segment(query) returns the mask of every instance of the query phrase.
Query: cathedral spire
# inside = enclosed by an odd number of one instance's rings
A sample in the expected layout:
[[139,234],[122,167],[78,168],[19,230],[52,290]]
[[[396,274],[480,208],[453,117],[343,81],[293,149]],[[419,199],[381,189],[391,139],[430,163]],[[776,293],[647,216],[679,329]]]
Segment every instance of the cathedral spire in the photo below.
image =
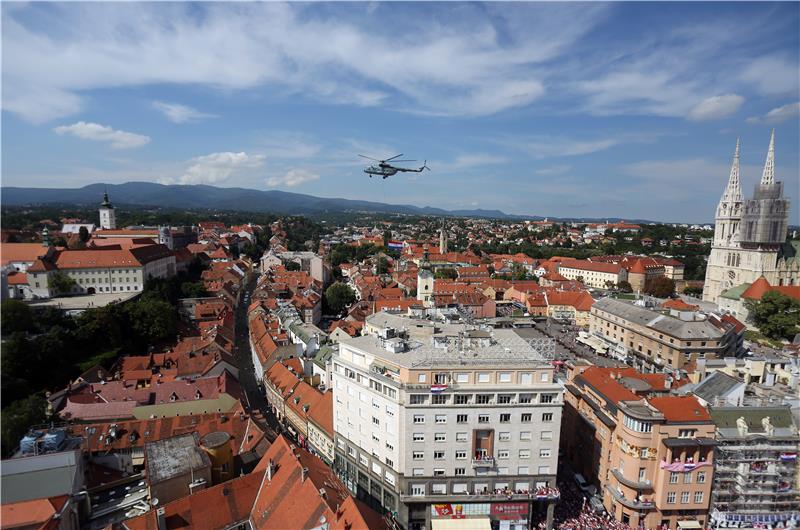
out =
[[728,184],[723,197],[723,201],[731,203],[742,202],[743,198],[740,182],[740,139],[737,138],[736,148],[733,158]]
[[773,127],[767,157],[765,163],[761,181],[761,185],[769,185],[774,184],[775,180],[774,155],[775,129]]

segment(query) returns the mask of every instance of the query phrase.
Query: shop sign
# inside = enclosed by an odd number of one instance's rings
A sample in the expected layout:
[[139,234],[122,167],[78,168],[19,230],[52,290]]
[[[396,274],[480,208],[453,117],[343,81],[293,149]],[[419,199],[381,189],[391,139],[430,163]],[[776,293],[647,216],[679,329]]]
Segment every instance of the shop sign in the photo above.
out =
[[431,513],[433,517],[437,517],[459,519],[471,516],[485,516],[490,514],[490,505],[487,503],[472,503],[470,504],[431,504]]
[[523,519],[527,518],[528,510],[528,503],[492,503],[490,513],[491,515],[500,519]]

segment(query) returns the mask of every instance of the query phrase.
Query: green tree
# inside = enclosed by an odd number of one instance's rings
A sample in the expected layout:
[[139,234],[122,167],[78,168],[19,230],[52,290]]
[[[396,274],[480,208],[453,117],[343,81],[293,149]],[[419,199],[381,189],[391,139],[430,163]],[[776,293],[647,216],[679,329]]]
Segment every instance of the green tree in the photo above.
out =
[[3,334],[9,334],[19,331],[26,332],[35,330],[34,316],[32,311],[27,304],[19,300],[8,299],[2,302],[0,309],[0,316],[2,324],[2,330]]
[[86,226],[80,226],[79,231],[79,240],[84,243],[85,243],[89,240],[90,236],[90,235]]
[[57,271],[50,278],[50,285],[55,289],[58,294],[64,294],[69,293],[76,284],[75,280],[70,277],[63,272]]
[[702,295],[703,291],[703,287],[693,287],[689,286],[691,287],[686,287],[684,290],[684,294],[694,296],[698,296]]
[[377,259],[376,268],[376,273],[380,275],[388,274],[389,270],[389,263],[387,257],[381,256]]
[[301,266],[299,263],[292,261],[285,263],[285,267],[287,271],[299,271],[301,270]]
[[620,291],[624,293],[631,293],[632,291],[632,287],[631,285],[628,281],[624,280],[618,283],[617,286]]
[[21,439],[32,425],[44,424],[47,420],[47,400],[40,394],[37,394],[15,401],[2,409],[2,416],[0,441],[2,445],[2,456],[9,457],[17,447]]
[[356,299],[355,293],[353,291],[348,285],[340,282],[337,282],[330,285],[325,292],[325,301],[329,310],[336,314],[340,313],[348,306],[353,303]]
[[383,243],[384,247],[388,247],[391,240],[392,234],[391,230],[385,230],[383,234]]
[[207,291],[203,282],[183,282],[181,285],[181,292],[184,297],[195,298],[202,297],[206,297],[210,295]]
[[177,317],[173,306],[168,301],[151,299],[142,299],[126,307],[132,329],[148,344],[162,341],[167,339],[174,338],[177,330]]
[[775,291],[770,291],[763,295],[760,301],[748,301],[747,305],[750,316],[763,334],[774,339],[792,339],[800,330],[800,301],[787,296]]
[[644,292],[652,296],[659,298],[667,298],[675,292],[675,282],[671,279],[664,276],[658,276],[645,282]]
[[456,269],[451,267],[445,267],[441,268],[437,268],[434,274],[434,279],[449,279],[453,280],[458,278],[458,273]]

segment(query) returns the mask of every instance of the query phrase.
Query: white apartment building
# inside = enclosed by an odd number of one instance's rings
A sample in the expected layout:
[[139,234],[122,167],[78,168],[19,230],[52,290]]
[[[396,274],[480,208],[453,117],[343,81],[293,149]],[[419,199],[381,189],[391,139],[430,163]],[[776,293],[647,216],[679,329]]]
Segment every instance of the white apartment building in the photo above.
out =
[[558,273],[570,280],[581,280],[587,287],[605,289],[612,285],[616,285],[623,281],[627,281],[628,277],[627,270],[619,264],[615,263],[599,262],[594,262],[586,260],[564,260],[559,264]]
[[553,496],[545,503],[544,488],[555,486],[564,387],[553,381],[553,367],[546,357],[553,343],[532,344],[509,329],[490,330],[380,312],[368,318],[364,337],[343,337],[332,360],[334,427],[336,442],[336,470],[358,497],[376,508],[393,512],[400,527],[414,529],[458,528],[462,515],[470,528],[490,528],[493,519],[501,530],[527,530],[530,516],[552,519]]

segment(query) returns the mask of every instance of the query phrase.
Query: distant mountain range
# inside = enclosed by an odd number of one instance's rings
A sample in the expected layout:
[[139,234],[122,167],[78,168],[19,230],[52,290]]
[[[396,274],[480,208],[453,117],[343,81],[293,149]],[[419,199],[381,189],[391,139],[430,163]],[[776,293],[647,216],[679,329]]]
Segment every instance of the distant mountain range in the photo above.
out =
[[[389,213],[419,215],[542,220],[543,216],[524,216],[508,214],[499,210],[474,209],[470,210],[446,210],[429,206],[395,205],[376,202],[338,198],[323,198],[310,195],[273,190],[265,191],[241,188],[222,188],[205,185],[165,185],[148,182],[130,182],[122,184],[92,184],[79,188],[38,188],[2,187],[2,205],[30,205],[55,204],[100,205],[104,191],[108,191],[112,204],[194,209],[204,209],[312,215],[340,212]],[[572,220],[587,222],[601,220],[619,221],[618,217],[598,219],[581,218]],[[634,222],[651,223],[647,220],[625,219]]]

